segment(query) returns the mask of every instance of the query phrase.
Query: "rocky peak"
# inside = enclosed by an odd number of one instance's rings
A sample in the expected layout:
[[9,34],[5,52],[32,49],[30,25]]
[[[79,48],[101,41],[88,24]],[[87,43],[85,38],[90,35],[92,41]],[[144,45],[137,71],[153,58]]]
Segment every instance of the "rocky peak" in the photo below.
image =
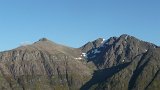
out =
[[0,52],[0,90],[44,90],[44,89],[49,90],[83,90],[97,89],[106,90],[135,90],[133,89],[140,90],[153,90],[157,88],[159,89],[160,73],[160,55],[159,57],[160,49],[156,45],[140,40],[132,36],[124,34],[119,37],[112,37],[107,40],[102,39],[104,38],[99,38],[91,42],[89,42],[80,48],[77,49],[57,44],[45,38],[43,38],[31,45],[20,47],[10,51]]
[[48,39],[46,38],[43,38],[39,39],[39,41],[48,41]]
[[[138,55],[145,53],[150,49],[153,49],[157,47],[156,45],[146,42],[140,40],[132,36],[125,34],[124,34],[119,37],[112,37],[107,40],[103,41],[103,43],[99,43],[102,42],[102,38],[89,43],[84,46],[84,50],[86,50],[87,56],[87,57],[90,61],[94,61],[96,65],[97,63],[100,67],[102,63],[103,65],[101,66],[105,66],[105,62],[109,67],[113,67],[111,66],[116,65],[123,63],[124,62],[128,62],[132,61],[132,59]],[[88,47],[90,48],[87,48]]]
[[91,42],[89,42],[83,46],[79,48],[82,50],[82,52],[86,52],[85,53],[92,49],[100,47],[105,41],[105,39],[101,38],[99,38]]
[[128,37],[132,37],[131,36],[127,34],[123,34],[118,38],[122,38],[127,39]]

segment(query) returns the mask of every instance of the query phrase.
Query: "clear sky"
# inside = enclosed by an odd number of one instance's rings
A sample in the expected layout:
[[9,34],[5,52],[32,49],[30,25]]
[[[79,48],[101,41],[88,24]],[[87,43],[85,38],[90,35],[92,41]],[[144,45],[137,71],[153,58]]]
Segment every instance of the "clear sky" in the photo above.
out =
[[7,50],[14,48],[20,45],[21,42],[33,42],[43,37],[46,37],[55,42],[66,45],[74,47],[79,47],[89,41],[91,41],[100,37],[107,39],[112,36],[118,36],[125,33],[126,34],[132,35],[140,39],[154,43],[160,46],[160,0],[0,0],[0,51]]

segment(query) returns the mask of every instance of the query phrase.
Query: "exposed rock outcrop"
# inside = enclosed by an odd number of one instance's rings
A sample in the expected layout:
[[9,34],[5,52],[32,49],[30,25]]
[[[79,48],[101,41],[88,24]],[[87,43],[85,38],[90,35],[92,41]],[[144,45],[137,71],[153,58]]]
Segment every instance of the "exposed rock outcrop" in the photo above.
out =
[[80,90],[78,89],[85,90],[159,90],[160,88],[159,84],[160,78],[160,48],[154,44],[143,41],[131,36],[125,34],[118,37],[112,37],[107,40],[100,38],[94,41],[90,42],[79,48],[73,48],[58,44],[55,43],[45,38],[40,39],[40,40],[30,45],[22,46],[12,50],[1,52],[0,53],[0,90],[61,90]]

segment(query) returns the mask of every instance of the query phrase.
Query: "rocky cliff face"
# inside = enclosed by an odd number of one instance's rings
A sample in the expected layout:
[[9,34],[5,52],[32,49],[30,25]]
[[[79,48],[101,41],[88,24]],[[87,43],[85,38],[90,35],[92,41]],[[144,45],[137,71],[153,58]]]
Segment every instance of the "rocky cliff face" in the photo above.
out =
[[136,38],[125,34],[118,37],[112,37],[107,40],[100,38],[92,42],[90,42],[79,48],[73,48],[57,44],[48,40],[45,38],[43,38],[31,45],[22,46],[15,49],[9,51],[5,51],[0,53],[0,90],[51,90],[102,90],[130,90],[134,89],[143,90],[145,89],[150,90],[160,90],[159,84],[160,78],[160,48],[153,44],[139,40]]
[[[159,76],[160,64],[160,57],[159,52],[160,54],[160,49],[155,45],[150,43],[139,40],[134,37],[127,35],[123,35],[119,37],[113,37],[104,42],[103,44],[96,48],[94,48],[88,51],[87,56],[88,54],[88,61],[94,63],[98,69],[93,73],[92,79],[91,79],[80,89],[85,90],[91,89],[96,90],[133,90],[131,89],[140,90],[145,90],[143,89],[154,90],[159,89],[160,87],[158,86],[159,82],[157,82],[160,78],[154,78]],[[155,82],[152,81],[155,80]]]

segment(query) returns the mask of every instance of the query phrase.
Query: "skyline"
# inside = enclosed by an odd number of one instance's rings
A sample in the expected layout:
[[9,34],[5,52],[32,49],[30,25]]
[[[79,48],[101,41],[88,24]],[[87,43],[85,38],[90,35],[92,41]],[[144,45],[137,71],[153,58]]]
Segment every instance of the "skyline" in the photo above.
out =
[[114,36],[119,36],[122,34],[127,34],[135,37],[141,40],[153,43],[159,46],[160,42],[159,41],[160,37],[159,33],[160,33],[160,0],[149,1],[151,0],[142,0],[140,1],[136,0],[132,1],[122,0],[121,1],[117,0],[113,1],[109,0],[103,0],[99,1],[93,0],[80,0],[82,1],[74,0],[67,0],[69,1],[62,0],[56,1],[58,0],[26,0],[28,1],[22,0],[6,0],[4,1],[0,1],[0,38],[1,44],[0,51],[9,50],[18,47],[21,43],[26,42],[32,43],[39,40],[41,38],[46,37],[54,42],[68,46],[75,47],[79,47],[83,45],[89,41],[92,41],[98,38],[103,38],[107,39]]

